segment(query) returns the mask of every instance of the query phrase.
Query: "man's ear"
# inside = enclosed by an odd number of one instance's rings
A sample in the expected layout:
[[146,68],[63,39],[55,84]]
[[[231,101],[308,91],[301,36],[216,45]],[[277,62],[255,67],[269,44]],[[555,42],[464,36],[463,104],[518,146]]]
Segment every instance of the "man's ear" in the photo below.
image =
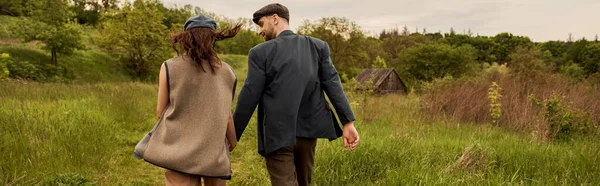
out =
[[273,14],[273,21],[274,25],[278,25],[278,24],[280,20],[279,21],[280,17],[279,18],[278,14]]

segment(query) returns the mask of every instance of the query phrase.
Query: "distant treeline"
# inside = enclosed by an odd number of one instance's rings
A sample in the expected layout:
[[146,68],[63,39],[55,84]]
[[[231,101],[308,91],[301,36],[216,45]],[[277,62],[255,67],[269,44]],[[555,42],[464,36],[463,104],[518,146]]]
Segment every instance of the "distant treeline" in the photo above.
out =
[[[597,36],[591,40],[584,38],[576,39],[569,35],[566,41],[550,41],[537,43],[525,36],[517,36],[510,33],[500,33],[494,36],[482,36],[473,34],[470,30],[464,33],[457,33],[451,27],[448,33],[436,32],[428,32],[426,28],[412,32],[406,28],[382,30],[378,37],[368,36],[354,21],[341,17],[326,17],[319,20],[306,21],[296,29],[298,33],[323,39],[329,43],[332,59],[345,80],[355,77],[363,68],[395,68],[406,81],[415,82],[428,81],[449,76],[458,77],[480,71],[484,64],[505,64],[510,68],[517,68],[519,61],[535,61],[550,73],[563,73],[581,81],[600,70],[600,43]],[[16,24],[15,35],[25,42],[36,40],[46,43],[44,48],[51,52],[53,63],[58,64],[57,54],[70,54],[73,50],[88,48],[83,40],[89,34],[93,44],[118,57],[133,75],[140,77],[155,74],[156,65],[173,55],[172,47],[169,41],[169,34],[182,30],[182,24],[191,16],[202,13],[216,19],[219,23],[219,27],[225,27],[234,23],[243,23],[246,27],[237,37],[217,43],[216,48],[219,53],[228,54],[246,54],[249,49],[262,41],[249,17],[233,19],[190,5],[179,7],[165,6],[160,0],[137,0],[130,3],[117,0],[5,0],[0,3],[1,14],[23,18],[23,24]],[[84,33],[84,29],[96,31]],[[515,56],[521,59],[515,60]]]

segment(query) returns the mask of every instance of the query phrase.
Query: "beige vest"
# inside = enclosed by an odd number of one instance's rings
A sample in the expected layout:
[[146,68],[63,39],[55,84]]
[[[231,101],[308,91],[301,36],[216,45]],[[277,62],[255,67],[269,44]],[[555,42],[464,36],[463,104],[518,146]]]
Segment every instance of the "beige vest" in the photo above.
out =
[[200,68],[187,56],[181,56],[170,59],[166,62],[168,70],[169,104],[164,113],[161,123],[153,133],[144,156],[147,161],[160,160],[165,163],[159,166],[185,173],[203,176],[227,178],[231,176],[229,153],[226,140],[226,131],[232,103],[232,94],[236,80],[235,74],[230,66],[225,63],[213,73],[207,63],[202,63],[206,73]]

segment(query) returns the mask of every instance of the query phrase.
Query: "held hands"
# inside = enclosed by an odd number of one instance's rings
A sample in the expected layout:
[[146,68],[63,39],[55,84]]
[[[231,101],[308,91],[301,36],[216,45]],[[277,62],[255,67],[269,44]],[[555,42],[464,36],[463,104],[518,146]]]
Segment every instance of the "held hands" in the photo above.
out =
[[348,122],[350,123],[344,124],[343,129],[343,136],[342,136],[344,143],[344,148],[350,148],[347,150],[352,151],[357,147],[357,146],[359,142],[359,135],[353,124],[353,122]]
[[228,147],[230,152],[233,151],[233,150],[236,146],[237,145],[237,141],[232,141],[234,142],[228,142]]

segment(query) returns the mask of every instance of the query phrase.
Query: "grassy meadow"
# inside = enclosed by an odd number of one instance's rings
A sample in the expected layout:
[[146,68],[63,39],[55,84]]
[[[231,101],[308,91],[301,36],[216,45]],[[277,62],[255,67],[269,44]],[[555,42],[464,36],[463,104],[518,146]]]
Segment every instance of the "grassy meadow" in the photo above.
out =
[[[600,119],[600,86],[590,78],[588,84],[574,84],[561,77],[543,77],[544,82],[522,82],[516,77],[495,75],[488,78],[451,82],[431,83],[432,91],[406,95],[371,95],[367,93],[351,91],[352,83],[346,84],[347,93],[358,119],[355,124],[361,136],[361,143],[355,152],[346,152],[340,139],[330,142],[324,139],[318,141],[313,178],[314,185],[600,185],[600,145],[597,126]],[[42,82],[17,79],[0,79],[0,185],[164,185],[164,170],[132,157],[132,152],[135,145],[152,127],[157,119],[155,115],[157,84],[153,82],[135,82],[121,66],[115,56],[101,52],[86,35],[85,41],[90,50],[78,50],[71,56],[59,56],[59,68],[49,68],[47,64],[50,59],[48,52],[40,49],[41,43],[20,43],[11,31],[0,25],[0,53],[8,53],[16,64],[32,63],[38,73],[31,76]],[[538,128],[540,118],[535,117],[536,108],[529,101],[529,94],[536,94],[542,100],[556,92],[560,93],[577,108],[586,111],[595,124],[594,131],[583,134],[575,133],[562,140],[541,140]],[[231,156],[233,175],[230,185],[270,185],[263,157],[257,154],[256,120],[252,119],[244,136]],[[499,125],[492,125],[489,109],[488,92],[492,81],[504,88]],[[239,83],[237,89],[238,93],[245,78],[247,57],[242,55],[222,55],[221,58],[235,68]],[[0,15],[0,21],[14,24],[16,19]],[[558,106],[560,113],[577,113],[564,106]],[[36,67],[55,69],[54,75]],[[63,79],[52,79],[55,74]]]
[[[525,132],[517,132],[485,124],[466,123],[447,117],[431,117],[422,110],[424,99],[419,95],[406,95],[369,96],[353,92],[348,93],[358,119],[356,126],[361,136],[361,143],[356,151],[348,153],[344,148],[341,140],[332,141],[322,140],[318,142],[313,181],[314,185],[527,185],[598,185],[600,168],[600,144],[596,135],[574,136],[572,140],[538,143],[533,135]],[[156,85],[149,83],[122,82],[102,83],[42,83],[2,80],[0,87],[0,185],[160,185],[164,184],[163,170],[132,157],[133,147],[155,123]],[[262,157],[256,153],[256,119],[252,119],[246,134],[232,153],[233,178],[229,185],[269,185],[268,175]],[[245,74],[244,56],[226,56],[222,58],[236,68],[239,80],[243,82]]]

